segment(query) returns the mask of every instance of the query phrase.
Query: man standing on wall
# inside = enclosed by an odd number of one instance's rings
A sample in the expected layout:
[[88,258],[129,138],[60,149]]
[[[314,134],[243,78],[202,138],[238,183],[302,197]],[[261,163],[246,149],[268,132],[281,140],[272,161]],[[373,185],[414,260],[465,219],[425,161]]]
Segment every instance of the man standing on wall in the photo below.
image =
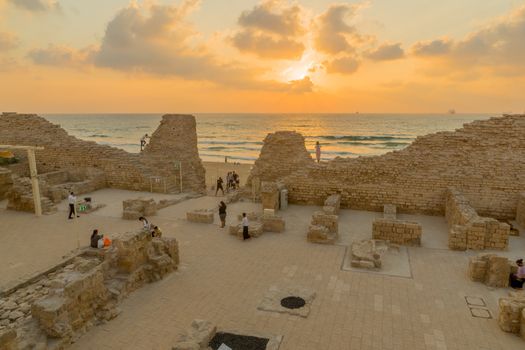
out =
[[316,156],[317,163],[319,163],[321,158],[321,147],[319,141],[317,141],[316,144],[315,148]]
[[147,139],[151,139],[150,138],[148,134],[146,134],[141,138],[140,143],[140,148],[141,152],[143,151],[147,143]]
[[[76,197],[73,192],[70,192],[70,193],[68,197],[69,209],[69,214],[68,219],[72,219],[74,218],[72,217],[76,215],[75,205],[76,207]],[[77,217],[79,217],[78,214]]]

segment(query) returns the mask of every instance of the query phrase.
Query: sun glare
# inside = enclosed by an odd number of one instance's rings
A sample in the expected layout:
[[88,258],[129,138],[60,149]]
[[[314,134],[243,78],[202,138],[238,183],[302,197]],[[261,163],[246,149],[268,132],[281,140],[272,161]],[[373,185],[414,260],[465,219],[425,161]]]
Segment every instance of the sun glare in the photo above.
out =
[[301,80],[305,78],[305,77],[309,75],[310,71],[315,65],[314,61],[310,54],[304,54],[300,61],[293,62],[281,72],[284,81]]

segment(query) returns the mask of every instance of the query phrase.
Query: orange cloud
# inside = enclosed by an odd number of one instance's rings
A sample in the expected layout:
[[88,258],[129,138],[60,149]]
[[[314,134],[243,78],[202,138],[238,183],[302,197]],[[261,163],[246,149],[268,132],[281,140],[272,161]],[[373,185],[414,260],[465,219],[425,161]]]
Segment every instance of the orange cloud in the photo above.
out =
[[358,69],[360,64],[359,60],[354,57],[350,56],[346,56],[338,58],[327,62],[323,65],[326,67],[328,73],[351,74],[355,73]]
[[384,44],[368,52],[366,55],[367,58],[377,61],[396,60],[404,57],[404,51],[401,47],[401,43],[397,43],[395,44]]
[[19,41],[16,35],[8,32],[0,32],[0,53],[5,52],[11,50],[15,48],[19,45]]
[[287,1],[269,0],[265,0],[249,11],[244,11],[239,18],[238,23],[242,28],[231,37],[231,42],[236,48],[242,52],[248,52],[264,58],[283,59],[297,59],[301,57],[305,50],[305,46],[302,42],[303,36],[305,29],[302,23],[303,11],[301,7],[297,5],[288,5]]
[[458,40],[439,39],[414,44],[411,51],[416,56],[426,60],[438,59],[442,60],[441,72],[448,74],[454,74],[458,71],[478,71],[479,77],[483,74],[510,75],[514,74],[525,75],[525,5],[506,16],[499,18],[491,23],[469,34],[465,38]]

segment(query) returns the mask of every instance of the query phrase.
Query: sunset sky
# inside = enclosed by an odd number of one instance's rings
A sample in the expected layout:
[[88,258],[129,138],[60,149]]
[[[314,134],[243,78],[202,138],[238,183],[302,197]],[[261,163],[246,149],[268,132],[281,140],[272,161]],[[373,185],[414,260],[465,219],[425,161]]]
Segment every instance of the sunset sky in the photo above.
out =
[[458,112],[525,112],[525,0],[395,0],[345,1],[309,0],[292,1],[278,0],[177,0],[135,1],[119,0],[0,0],[0,110],[37,113],[158,112],[188,113],[209,112],[444,112],[454,107]]

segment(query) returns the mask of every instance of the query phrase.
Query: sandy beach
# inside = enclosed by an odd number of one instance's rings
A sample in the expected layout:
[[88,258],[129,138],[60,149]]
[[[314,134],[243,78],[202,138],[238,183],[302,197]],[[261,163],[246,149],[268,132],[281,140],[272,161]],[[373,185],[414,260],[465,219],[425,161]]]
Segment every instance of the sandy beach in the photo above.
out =
[[232,163],[218,162],[208,162],[204,161],[203,164],[206,170],[206,187],[210,192],[212,185],[215,189],[216,181],[220,175],[225,182],[226,180],[226,176],[229,171],[234,171],[240,176],[241,186],[245,184],[251,169],[254,166],[251,164]]

